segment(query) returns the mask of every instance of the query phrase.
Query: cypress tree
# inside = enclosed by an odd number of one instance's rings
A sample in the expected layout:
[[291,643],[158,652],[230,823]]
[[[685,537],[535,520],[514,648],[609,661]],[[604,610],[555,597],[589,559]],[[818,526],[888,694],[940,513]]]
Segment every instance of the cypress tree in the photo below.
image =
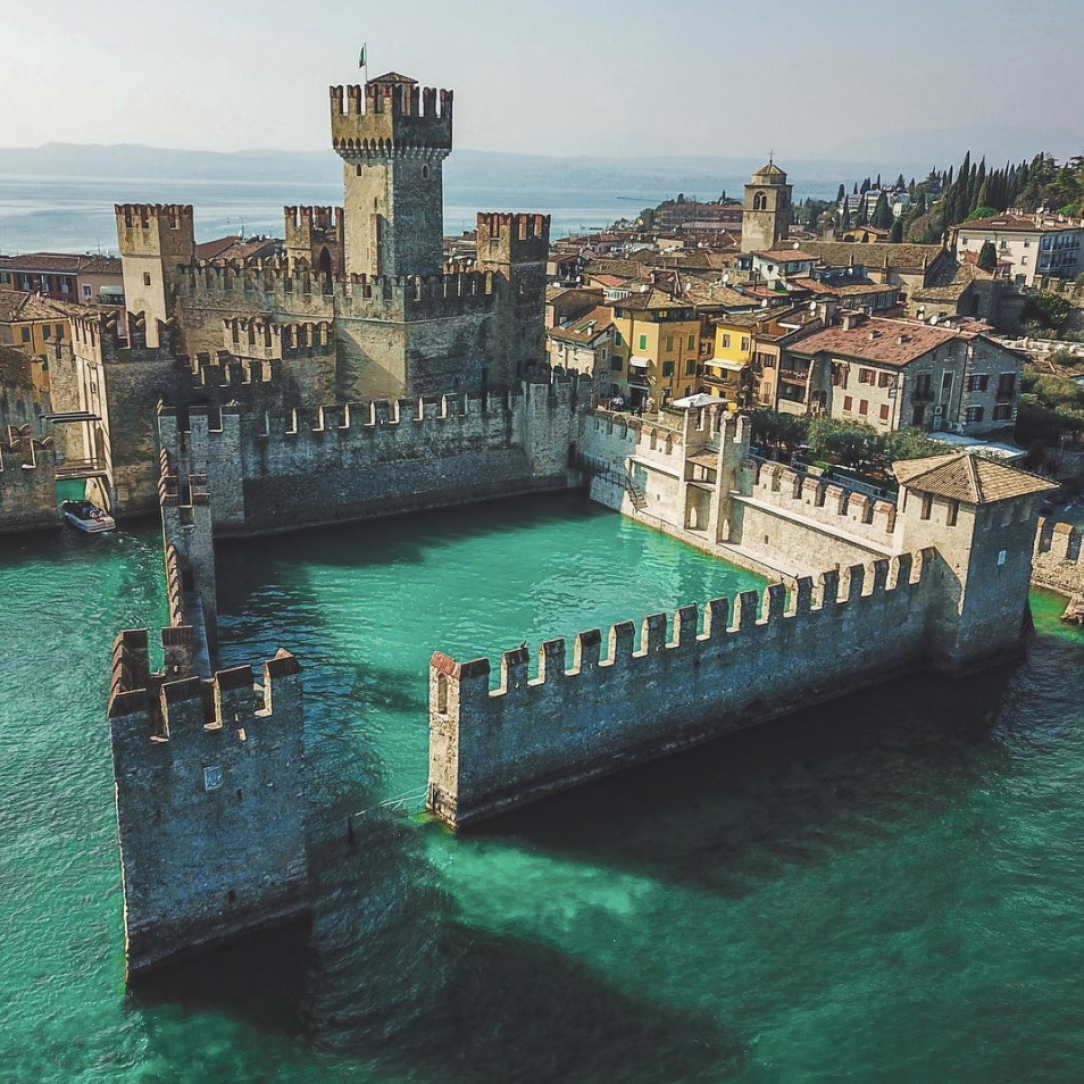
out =
[[890,229],[895,221],[885,193],[882,189],[877,201],[873,217],[872,224],[876,227],[883,229]]
[[903,218],[895,220],[892,224],[889,239],[890,243],[897,244],[903,242]]

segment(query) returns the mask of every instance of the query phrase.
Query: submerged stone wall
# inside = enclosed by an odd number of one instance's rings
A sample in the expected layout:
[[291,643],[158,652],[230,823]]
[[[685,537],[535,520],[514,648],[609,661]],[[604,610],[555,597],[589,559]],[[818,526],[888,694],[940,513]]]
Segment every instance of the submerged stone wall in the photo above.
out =
[[430,667],[430,733],[429,808],[452,826],[464,825],[619,768],[858,689],[926,664],[928,618],[940,578],[936,554],[931,550],[853,566],[845,571],[800,578],[788,597],[782,584],[767,588],[762,602],[756,591],[739,594],[732,616],[727,600],[709,601],[702,616],[694,606],[677,610],[669,634],[665,614],[645,618],[638,637],[631,621],[610,628],[605,660],[599,629],[577,635],[570,665],[565,640],[548,641],[539,648],[537,678],[530,678],[527,648],[504,653],[498,689],[490,689],[490,665],[486,658],[461,664],[438,652]]

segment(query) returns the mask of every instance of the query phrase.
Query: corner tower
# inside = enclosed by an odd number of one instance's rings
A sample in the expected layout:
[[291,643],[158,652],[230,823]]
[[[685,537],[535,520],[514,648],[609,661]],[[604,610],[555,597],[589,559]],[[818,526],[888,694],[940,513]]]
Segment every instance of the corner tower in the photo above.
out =
[[452,92],[419,87],[415,80],[390,72],[363,85],[330,88],[332,144],[344,161],[345,268],[346,275],[441,275],[443,267],[442,163],[452,149]]
[[750,183],[745,186],[744,193],[741,245],[742,253],[771,250],[787,239],[793,185],[787,184],[787,174],[771,161],[753,174]]

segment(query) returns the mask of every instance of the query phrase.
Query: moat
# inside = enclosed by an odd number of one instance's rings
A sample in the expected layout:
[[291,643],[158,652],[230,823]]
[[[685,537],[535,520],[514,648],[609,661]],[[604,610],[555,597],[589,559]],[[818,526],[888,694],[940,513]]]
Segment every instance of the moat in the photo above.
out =
[[114,629],[164,624],[160,535],[154,525],[96,540],[55,532],[0,543],[0,787],[0,1082],[47,1081],[713,1081],[1075,1081],[1084,1044],[1084,923],[1080,911],[1084,708],[1077,695],[1084,636],[1058,625],[1059,600],[1033,596],[1040,636],[1021,665],[956,682],[925,677],[896,682],[556,797],[460,838],[418,820],[355,816],[353,847],[346,838],[347,815],[425,789],[427,661],[433,646],[471,658],[762,585],[763,581],[568,495],[219,546],[219,584],[224,665],[268,657],[284,643],[302,659],[315,806],[317,907],[312,928],[267,935],[124,992],[121,901],[103,687]]

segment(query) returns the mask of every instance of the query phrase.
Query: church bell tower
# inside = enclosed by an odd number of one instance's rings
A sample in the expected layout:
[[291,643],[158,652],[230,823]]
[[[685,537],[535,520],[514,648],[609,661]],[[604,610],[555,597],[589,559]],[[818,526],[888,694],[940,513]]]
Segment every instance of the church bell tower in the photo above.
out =
[[745,186],[744,195],[741,246],[742,252],[769,251],[787,240],[793,186],[787,183],[787,174],[771,160],[753,174],[750,183]]

